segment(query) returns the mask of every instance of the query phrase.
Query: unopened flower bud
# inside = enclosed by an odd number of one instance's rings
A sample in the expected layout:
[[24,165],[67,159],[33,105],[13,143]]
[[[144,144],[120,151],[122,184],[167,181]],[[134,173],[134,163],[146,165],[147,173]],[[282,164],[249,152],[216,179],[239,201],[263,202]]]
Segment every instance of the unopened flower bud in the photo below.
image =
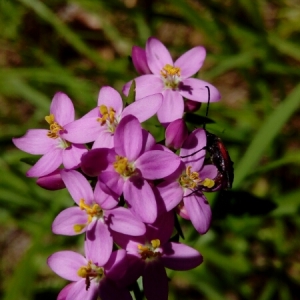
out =
[[188,130],[186,125],[183,119],[177,119],[169,124],[166,130],[165,137],[166,142],[165,142],[167,147],[176,149],[180,149],[188,136]]

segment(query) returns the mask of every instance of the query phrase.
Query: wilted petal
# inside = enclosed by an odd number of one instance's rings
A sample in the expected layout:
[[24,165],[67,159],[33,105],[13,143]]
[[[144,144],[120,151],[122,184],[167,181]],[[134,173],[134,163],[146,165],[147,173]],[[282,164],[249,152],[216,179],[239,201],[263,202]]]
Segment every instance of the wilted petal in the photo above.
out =
[[204,47],[200,46],[198,46],[193,48],[186,52],[175,61],[174,66],[180,68],[182,78],[186,78],[190,77],[199,71],[199,70],[202,66],[206,56],[206,52]]
[[129,180],[125,181],[124,188],[124,197],[126,201],[127,201],[129,205],[129,209],[145,223],[153,223],[157,216],[157,206],[155,197],[153,191],[151,187],[147,181],[140,177],[136,177]]
[[62,178],[66,186],[74,201],[79,205],[81,199],[84,199],[85,203],[88,204],[92,204],[94,199],[93,191],[92,190],[91,186],[87,180],[82,174],[77,171],[73,170],[67,171],[62,169],[61,174]]
[[206,233],[208,231],[210,224],[212,215],[210,206],[207,200],[204,196],[204,195],[199,192],[191,192],[190,195],[183,198],[184,204],[188,215],[193,225],[198,232],[202,234]]
[[160,261],[154,260],[155,261],[150,261],[145,265],[145,269],[143,275],[143,282],[144,292],[147,299],[148,300],[168,300],[168,280],[166,272],[164,267]]
[[137,118],[131,115],[123,117],[117,128],[114,137],[114,142],[115,152],[119,155],[126,158],[130,161],[134,161],[139,155],[141,151],[143,138],[142,137],[142,131],[140,123]]
[[86,239],[85,243],[86,255],[87,259],[92,261],[99,266],[104,266],[107,262],[112,252],[113,240],[108,228],[106,224],[105,224],[100,220],[97,221],[90,224],[91,225],[86,233]]
[[24,136],[19,138],[13,138],[12,140],[16,147],[25,152],[35,155],[42,155],[54,149],[58,142],[54,139],[52,139],[47,136],[48,130],[40,129],[30,129],[32,130],[28,130]]
[[178,91],[167,90],[163,92],[164,98],[161,106],[157,113],[157,117],[158,117],[160,123],[164,125],[168,125],[171,122],[177,119],[179,119],[183,117],[184,107],[184,103],[183,99],[181,95]]
[[72,144],[71,147],[66,148],[63,152],[63,164],[66,169],[71,169],[75,168],[79,166],[81,162],[81,158],[83,154],[88,152],[88,151],[84,145],[76,144]]
[[163,97],[161,93],[157,93],[159,94],[154,94],[146,97],[134,102],[128,106],[124,108],[122,115],[122,117],[129,115],[132,115],[136,117],[140,123],[145,121],[147,120],[155,114],[156,114],[162,103],[162,101]]
[[109,227],[112,230],[129,235],[134,236],[142,235],[145,233],[146,229],[144,223],[143,223],[135,218],[135,217],[129,210],[122,207],[121,207],[116,208],[111,210],[107,210],[105,213],[106,217],[106,223]]
[[75,231],[74,228],[75,225],[87,225],[88,221],[88,216],[86,212],[78,207],[70,207],[60,212],[54,220],[52,225],[52,229],[53,233],[58,234],[70,236],[76,235],[86,231],[87,227],[88,226],[82,226],[82,230],[79,232]]
[[108,108],[113,108],[118,116],[119,115],[122,113],[123,105],[122,99],[119,93],[113,88],[109,86],[105,86],[100,89],[98,97],[98,106],[104,105]]
[[[184,79],[179,87],[180,89],[180,94],[185,98],[196,101],[201,102],[208,102],[209,98],[209,94],[207,94],[210,92],[210,102],[216,102],[220,100],[221,96],[218,90],[212,85],[202,80],[194,78],[186,78],[188,79]],[[209,87],[209,92],[207,88],[205,87]]]
[[25,174],[29,177],[39,177],[47,175],[51,173],[57,169],[62,163],[62,154],[63,150],[59,148],[57,148],[47,153],[39,159],[35,165],[29,169],[27,173]]
[[50,109],[50,113],[54,115],[55,119],[55,120],[59,125],[63,126],[75,120],[75,112],[73,104],[70,98],[65,94],[61,92],[57,92],[54,96],[51,103]]
[[151,37],[147,40],[146,47],[146,52],[147,62],[150,70],[155,74],[160,75],[160,72],[162,69],[166,64],[173,65],[173,61],[171,56],[168,50],[158,39]]
[[63,278],[72,281],[77,281],[83,278],[76,274],[80,267],[88,265],[87,264],[87,260],[81,255],[75,252],[71,251],[60,251],[53,254],[48,258],[47,263],[52,270],[57,274]]
[[165,267],[174,270],[189,270],[195,268],[203,262],[203,258],[201,254],[196,250],[186,245],[180,243],[168,242],[163,247],[163,254],[161,259]]
[[143,178],[152,180],[164,178],[174,172],[178,167],[181,161],[180,157],[171,152],[162,151],[158,150],[151,150],[144,153],[136,160],[135,164],[136,168],[140,170],[142,174]]

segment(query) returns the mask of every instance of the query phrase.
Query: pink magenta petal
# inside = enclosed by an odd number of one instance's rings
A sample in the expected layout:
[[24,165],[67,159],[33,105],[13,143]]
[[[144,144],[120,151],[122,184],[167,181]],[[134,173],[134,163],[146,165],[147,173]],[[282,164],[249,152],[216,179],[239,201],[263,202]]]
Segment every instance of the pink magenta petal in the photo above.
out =
[[123,110],[122,117],[123,117],[130,114],[136,117],[139,121],[140,122],[144,122],[155,114],[156,114],[162,103],[163,96],[160,93],[158,94],[151,95],[134,102],[128,106]]
[[63,164],[66,169],[72,169],[78,167],[80,167],[79,166],[81,162],[81,158],[83,154],[88,152],[87,148],[83,145],[77,144],[72,144],[71,147],[66,148],[63,152]]
[[31,129],[33,130],[28,130],[24,136],[19,138],[13,138],[12,140],[16,147],[25,152],[35,155],[41,155],[45,154],[50,151],[57,145],[57,141],[54,139],[52,139],[47,136],[48,130],[40,129]]
[[206,151],[205,149],[206,145],[206,135],[205,131],[201,128],[194,130],[189,136],[184,143],[180,151],[180,157],[182,157],[182,161],[188,166],[192,165],[192,171],[199,171],[202,167],[205,159]]
[[205,178],[214,179],[216,178],[218,174],[218,170],[215,165],[206,165],[201,169],[200,174],[200,178],[205,179]]
[[91,118],[82,118],[70,123],[65,126],[64,127],[64,131],[62,135],[61,136],[65,139],[73,143],[83,144],[86,143],[95,141],[101,131],[102,130],[101,125],[97,120],[98,119],[93,117]]
[[178,181],[177,180],[173,182],[163,182],[158,185],[157,188],[160,194],[160,195],[164,202],[166,207],[166,210],[169,211],[171,210],[179,204],[183,197],[183,190]]
[[58,169],[48,175],[43,176],[38,178],[36,182],[37,184],[38,185],[43,188],[49,190],[57,190],[65,188],[65,185],[61,177],[60,173],[60,169]]
[[196,250],[186,245],[178,243],[170,242],[163,246],[163,254],[161,259],[165,267],[174,270],[189,270],[195,268],[203,262],[203,258],[201,254]]
[[193,192],[183,198],[184,204],[188,215],[193,225],[197,231],[201,234],[203,234],[207,232],[209,228],[211,220],[212,215],[210,206],[203,194],[199,192]]
[[66,186],[74,201],[79,205],[81,199],[84,199],[85,203],[89,205],[93,203],[94,197],[93,192],[91,186],[87,180],[82,174],[77,171],[73,170],[67,171],[62,169],[61,174],[62,178]]
[[132,300],[129,290],[125,288],[121,288],[116,285],[115,282],[110,280],[106,278],[104,278],[100,283],[99,289],[98,293],[101,300],[110,300],[114,299],[119,300],[117,299],[124,300]]
[[146,47],[146,53],[147,61],[149,68],[152,72],[154,74],[160,75],[160,72],[162,69],[166,64],[173,65],[173,61],[171,56],[167,48],[157,39],[153,37],[151,37],[147,40]]
[[123,107],[123,104],[122,99],[120,95],[116,90],[111,87],[107,86],[105,86],[100,89],[98,97],[98,106],[104,105],[108,108],[110,108],[110,107],[114,109],[117,115],[120,115],[122,111]]
[[102,209],[107,210],[107,209],[111,209],[117,206],[118,202],[118,197],[114,198],[114,197],[106,193],[102,190],[98,181],[96,184],[95,188],[94,193],[95,202],[99,204],[100,205]]
[[71,251],[60,251],[53,254],[48,258],[47,263],[52,270],[57,274],[63,278],[72,281],[77,281],[83,278],[77,275],[77,271],[78,271],[80,267],[88,265],[87,264],[87,260],[81,255],[75,252]]
[[143,222],[148,223],[153,223],[157,216],[157,205],[155,197],[152,189],[148,182],[142,178],[136,177],[129,180],[125,181],[124,188],[124,199],[129,203],[129,208],[133,214],[140,218]]
[[138,73],[142,75],[145,74],[150,74],[151,72],[148,66],[145,50],[142,48],[137,46],[133,46],[132,49],[132,61],[134,66]]
[[110,148],[110,149],[114,147],[114,134],[111,133],[104,130],[102,130],[98,135],[92,147],[92,149],[101,148]]
[[128,264],[126,258],[126,251],[123,249],[119,249],[121,250],[113,251],[108,261],[105,265],[105,272],[107,277],[112,280],[117,281],[123,276],[128,266]]
[[39,159],[35,165],[30,169],[28,171],[26,175],[29,177],[39,177],[47,175],[53,172],[54,171],[61,165],[62,161],[62,154],[63,150],[59,148],[57,148],[47,153]]
[[181,95],[178,91],[167,90],[163,92],[164,98],[161,106],[157,113],[157,116],[160,122],[164,125],[176,120],[182,118],[184,110],[184,104],[183,99]]
[[124,180],[119,174],[113,171],[114,172],[102,172],[99,176],[99,185],[102,190],[103,191],[107,194],[111,195],[116,198],[120,197],[121,194],[123,190]]
[[135,218],[135,217],[129,210],[122,207],[121,207],[116,208],[111,210],[107,210],[105,214],[106,216],[107,221],[106,222],[110,228],[112,230],[129,235],[133,236],[137,236],[142,235],[145,233],[146,229],[144,223],[141,222]]
[[[138,77],[134,79],[136,86],[135,93],[136,91],[136,100],[139,100],[147,96],[155,94],[160,93],[164,90],[164,87],[163,82],[159,75],[148,74],[147,75],[143,75]],[[128,96],[132,81],[130,81],[124,85],[123,90],[122,90],[125,95]]]
[[62,126],[63,126],[75,120],[75,112],[73,104],[70,98],[65,94],[61,92],[57,92],[54,96],[51,103],[50,109],[50,113],[54,115],[55,119],[56,122]]
[[198,46],[193,48],[186,52],[175,61],[174,66],[180,68],[182,78],[187,78],[197,73],[202,66],[206,56],[206,52],[205,48],[201,46]]
[[182,118],[179,118],[169,124],[165,132],[165,143],[168,148],[172,148],[177,150],[181,148],[185,140],[187,139],[188,135],[188,130],[187,126],[185,122]]
[[73,286],[73,285],[77,283],[73,282],[71,283],[70,283],[63,288],[60,292],[57,297],[57,300],[66,300],[68,294],[70,290]]
[[183,79],[181,86],[180,84],[180,93],[184,98],[200,102],[208,102],[209,95],[206,86],[209,87],[210,95],[210,102],[216,102],[220,100],[221,96],[218,90],[212,85],[202,80],[194,78]]
[[141,125],[137,118],[131,115],[128,115],[123,118],[119,124],[116,130],[114,137],[115,152],[119,155],[127,158],[131,162],[135,160],[139,156],[141,152],[143,139]]
[[86,279],[85,278],[81,278],[81,280],[80,280],[73,285],[68,294],[66,300],[95,300],[97,299],[98,291],[99,284],[96,283],[92,280],[89,288],[87,289],[86,283]]
[[54,220],[52,225],[52,229],[53,233],[58,234],[70,236],[78,235],[79,234],[86,231],[87,226],[82,228],[81,232],[76,232],[74,229],[74,225],[82,225],[87,224],[88,220],[88,216],[86,212],[78,207],[70,207],[60,212]]
[[168,298],[168,280],[166,272],[164,267],[161,262],[162,261],[157,260],[153,260],[146,263],[145,268],[143,275],[143,282],[144,292],[147,299],[148,300],[167,300]]
[[162,151],[158,150],[151,150],[144,153],[137,159],[135,164],[136,168],[140,170],[144,178],[152,180],[164,178],[172,173],[177,169],[181,162],[180,157],[175,154],[171,152]]
[[100,172],[108,168],[110,162],[114,162],[116,153],[112,149],[104,148],[97,148],[99,149],[94,149],[83,155],[81,161],[82,162],[81,167],[84,173],[90,176],[97,176],[101,173]]
[[90,224],[91,225],[86,233],[86,242],[85,240],[86,255],[87,259],[92,261],[99,266],[104,266],[107,262],[112,252],[113,244],[113,240],[108,228],[107,225],[102,222],[102,220],[98,220]]
[[148,151],[154,148],[156,144],[156,142],[154,138],[149,132],[144,129],[142,129],[143,139],[143,147],[141,153]]

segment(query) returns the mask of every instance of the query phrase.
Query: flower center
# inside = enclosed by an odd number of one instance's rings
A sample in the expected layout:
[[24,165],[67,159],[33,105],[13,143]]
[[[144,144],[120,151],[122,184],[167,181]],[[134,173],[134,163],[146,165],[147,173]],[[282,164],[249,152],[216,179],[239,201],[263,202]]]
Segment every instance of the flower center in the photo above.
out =
[[160,248],[160,240],[158,239],[153,239],[155,240],[151,240],[151,244],[145,245],[138,244],[138,251],[141,256],[142,259],[145,260],[150,260],[161,256]]
[[116,158],[115,162],[113,164],[115,171],[124,177],[129,177],[135,174],[135,168],[133,164],[133,163],[128,162],[128,158],[117,155]]
[[75,224],[74,227],[73,226],[75,232],[77,233],[81,232],[83,228],[84,228],[89,224],[91,223],[94,218],[97,219],[101,218],[103,215],[103,211],[99,205],[98,204],[88,205],[85,203],[84,199],[80,199],[80,201],[79,206],[81,210],[85,210],[88,216],[88,220],[87,223],[83,224]]
[[63,130],[63,127],[56,122],[53,114],[48,115],[50,116],[45,116],[45,118],[46,122],[50,125],[50,129],[47,134],[48,137],[55,139],[59,137],[59,131]]
[[178,86],[181,81],[181,71],[179,67],[175,67],[168,64],[166,64],[160,72],[162,80],[163,80],[165,88],[168,89],[177,89]]
[[77,274],[81,277],[86,279],[85,284],[86,282],[86,290],[88,290],[89,289],[91,280],[95,279],[96,282],[99,282],[104,276],[104,271],[102,267],[99,267],[90,261],[89,260],[87,266],[83,266],[78,269]]
[[179,182],[182,187],[185,188],[193,189],[193,190],[202,186],[209,188],[211,188],[213,187],[215,183],[214,180],[207,178],[206,177],[203,181],[199,176],[199,173],[197,172],[192,172],[191,169],[192,167],[187,165],[185,173],[183,173],[179,179]]
[[106,125],[109,132],[114,133],[118,124],[118,121],[115,115],[115,111],[112,107],[108,108],[107,106],[103,105],[99,106],[100,114],[103,116],[96,119],[101,125],[102,126]]

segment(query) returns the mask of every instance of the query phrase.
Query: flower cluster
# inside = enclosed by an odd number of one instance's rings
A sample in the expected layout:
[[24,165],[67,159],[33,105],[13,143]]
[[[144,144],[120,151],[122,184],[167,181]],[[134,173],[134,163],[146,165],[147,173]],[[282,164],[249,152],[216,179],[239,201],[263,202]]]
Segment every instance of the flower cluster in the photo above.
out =
[[[67,188],[75,204],[59,213],[53,222],[52,229],[55,234],[70,235],[85,234],[84,256],[72,251],[61,251],[49,256],[48,264],[52,270],[65,279],[72,281],[60,292],[58,299],[74,300],[89,299],[132,299],[129,288],[138,278],[142,277],[144,293],[148,300],[168,300],[168,280],[165,269],[188,270],[196,267],[203,262],[202,255],[196,250],[174,239],[174,220],[180,216],[190,221],[200,234],[206,233],[210,226],[211,210],[203,192],[218,190],[216,179],[220,177],[220,170],[208,159],[206,131],[202,127],[189,132],[183,114],[199,109],[199,103],[219,101],[220,95],[216,88],[207,82],[191,77],[200,69],[205,58],[205,49],[199,46],[190,50],[173,62],[170,53],[160,41],[149,37],[145,49],[133,47],[132,58],[135,68],[141,75],[124,86],[123,93],[127,96],[132,88],[135,92],[135,101],[125,106],[120,95],[113,87],[104,86],[100,90],[96,107],[76,121],[72,102],[66,94],[58,92],[52,100],[49,116],[44,117],[50,128],[29,130],[23,137],[13,139],[14,144],[23,151],[42,156],[27,172],[27,177],[38,177],[37,184],[47,189]],[[141,123],[155,115],[165,130],[165,141],[158,143],[149,131],[144,130]]]

